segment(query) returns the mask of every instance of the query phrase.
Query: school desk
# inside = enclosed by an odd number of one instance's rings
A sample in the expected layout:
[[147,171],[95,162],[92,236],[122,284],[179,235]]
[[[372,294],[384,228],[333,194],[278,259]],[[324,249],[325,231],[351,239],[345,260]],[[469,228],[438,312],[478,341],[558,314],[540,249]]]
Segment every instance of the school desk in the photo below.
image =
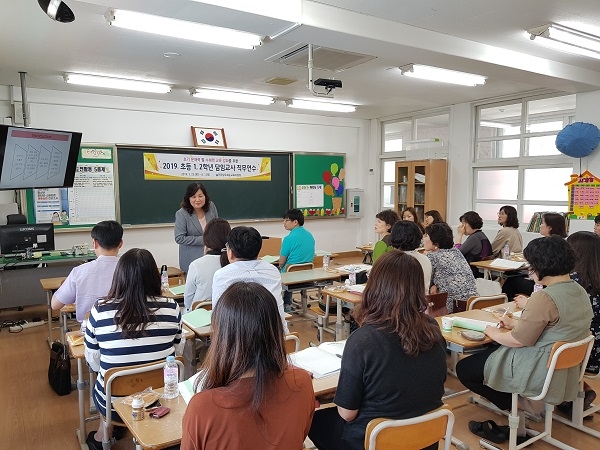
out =
[[66,277],[74,267],[97,257],[94,253],[83,255],[62,255],[60,251],[54,251],[49,255],[45,255],[40,258],[32,259],[27,259],[0,257],[0,283],[2,287],[0,294],[0,308],[20,307],[43,304],[46,297],[43,289],[38,283],[41,278]]
[[[336,342],[347,338],[343,329],[344,324],[342,312],[342,307],[353,309],[355,305],[362,301],[362,295],[351,292],[344,286],[336,286],[334,287],[329,287],[323,290],[323,294],[326,308],[325,317],[324,315],[323,320],[318,322],[319,330],[319,336],[322,340],[322,332],[325,331],[334,334]],[[329,318],[330,299],[333,299],[336,303],[336,322],[335,329],[332,329],[329,325]]]
[[48,343],[50,347],[54,339],[53,338],[52,329],[53,331],[52,322],[52,310],[51,303],[52,297],[54,293],[62,284],[67,277],[54,277],[52,278],[44,278],[38,279],[41,285],[46,294],[47,306],[48,335]]
[[308,299],[307,290],[316,288],[331,284],[335,280],[339,280],[342,276],[347,275],[347,272],[333,269],[326,270],[322,268],[317,268],[313,269],[301,270],[290,272],[281,273],[281,281],[283,289],[287,291],[301,293],[302,307],[302,315],[307,315],[308,307]]
[[372,264],[373,262],[373,245],[371,244],[366,244],[368,245],[357,246],[356,248],[362,252],[364,256],[363,259],[362,263],[365,264]]
[[502,284],[509,274],[513,275],[517,273],[522,274],[527,274],[527,271],[522,268],[504,267],[500,265],[496,266],[490,265],[496,261],[500,261],[495,264],[501,264],[502,259],[498,259],[473,262],[469,264],[477,268],[484,273],[484,279],[493,280],[495,276],[501,284]]

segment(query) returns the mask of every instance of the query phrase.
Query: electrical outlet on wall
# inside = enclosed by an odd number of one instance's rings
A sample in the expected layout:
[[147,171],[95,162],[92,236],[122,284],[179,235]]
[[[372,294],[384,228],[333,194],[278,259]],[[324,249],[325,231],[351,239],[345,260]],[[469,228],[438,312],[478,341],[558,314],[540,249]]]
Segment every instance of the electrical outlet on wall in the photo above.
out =
[[23,113],[23,107],[22,102],[16,102],[16,100],[13,104],[13,111],[14,109],[13,120],[14,124],[22,125],[24,124]]

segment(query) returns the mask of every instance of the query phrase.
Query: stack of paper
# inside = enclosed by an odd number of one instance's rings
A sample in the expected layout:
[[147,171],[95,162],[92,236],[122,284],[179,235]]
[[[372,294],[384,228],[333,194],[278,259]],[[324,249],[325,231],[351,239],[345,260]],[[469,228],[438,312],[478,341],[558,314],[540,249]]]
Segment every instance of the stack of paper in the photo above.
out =
[[179,392],[184,400],[188,404],[195,392],[194,390],[194,386],[196,379],[204,372],[198,372],[192,376],[188,379],[182,382],[178,382]]
[[212,311],[208,311],[202,307],[187,313],[182,316],[182,321],[192,329],[202,328],[211,324],[211,319]]
[[463,328],[476,331],[484,332],[486,326],[490,326],[495,327],[497,326],[497,322],[492,322],[460,317],[455,317],[452,324],[454,328],[455,327]]
[[366,286],[366,284],[359,284],[357,285],[351,285],[349,288],[349,292],[354,293],[360,295],[362,295]]
[[491,264],[490,262],[490,267],[501,268],[517,269],[521,268],[527,264],[526,262],[508,260],[499,258],[495,259]]
[[339,268],[341,270],[348,272],[353,268],[356,273],[363,271],[370,271],[372,267],[371,265],[365,264],[353,264],[349,265],[346,265]]
[[311,373],[315,379],[319,379],[340,371],[341,365],[341,353],[334,354],[318,347],[310,347],[300,351],[289,355],[292,364],[296,366],[304,369]]

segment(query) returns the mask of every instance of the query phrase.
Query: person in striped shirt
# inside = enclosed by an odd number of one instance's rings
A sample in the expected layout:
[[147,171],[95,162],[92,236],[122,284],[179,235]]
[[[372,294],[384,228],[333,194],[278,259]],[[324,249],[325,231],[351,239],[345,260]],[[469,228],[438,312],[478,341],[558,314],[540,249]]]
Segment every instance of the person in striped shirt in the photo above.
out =
[[[181,315],[178,304],[172,299],[162,297],[160,277],[155,260],[149,250],[134,248],[122,255],[116,267],[111,287],[107,296],[98,300],[91,309],[85,336],[85,357],[92,370],[97,371],[98,375],[92,398],[102,417],[106,417],[106,398],[104,388],[104,376],[107,370],[111,368],[161,361],[176,353],[175,347],[183,349]],[[104,424],[102,419],[98,431],[89,433],[86,441],[90,450],[101,450],[103,438],[107,441],[111,436],[104,436]],[[112,416],[114,420],[121,420],[113,410]]]

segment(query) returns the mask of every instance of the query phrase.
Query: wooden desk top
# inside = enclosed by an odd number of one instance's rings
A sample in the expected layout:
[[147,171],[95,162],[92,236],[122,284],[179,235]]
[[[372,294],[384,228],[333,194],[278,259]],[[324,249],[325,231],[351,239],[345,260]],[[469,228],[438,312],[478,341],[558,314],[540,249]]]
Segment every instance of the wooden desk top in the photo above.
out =
[[[463,347],[466,348],[476,348],[494,342],[492,339],[486,336],[485,341],[470,341],[463,338],[460,334],[460,332],[465,330],[463,328],[453,327],[452,331],[443,331],[441,324],[441,317],[437,317],[435,318],[441,328],[443,337],[448,341]],[[490,321],[495,321],[497,320],[492,313],[481,310],[473,310],[450,314],[446,317],[461,317],[479,320]]]
[[334,288],[329,287],[322,290],[324,291],[322,292],[332,297],[340,299],[345,302],[350,303],[356,304],[362,302],[362,295],[357,294],[346,290],[341,291]]
[[55,277],[51,278],[44,278],[40,279],[40,284],[41,282],[42,288],[46,291],[53,291],[58,289],[62,284],[66,278],[67,277]]
[[497,258],[499,259],[472,262],[469,264],[475,267],[482,269],[487,269],[493,271],[500,272],[504,273],[510,271],[521,271],[527,269],[526,265],[520,268],[515,268],[496,266],[491,266],[492,263],[497,260],[502,261],[502,259]]
[[326,271],[322,268],[316,268],[314,269],[302,270],[290,272],[282,273],[281,278],[282,285],[289,286],[289,285],[313,282],[327,280],[334,280],[339,279],[342,275],[346,274],[346,272],[334,270],[336,269]]
[[372,252],[373,250],[373,245],[370,245],[366,244],[368,245],[357,246],[355,247],[363,252]]
[[69,349],[69,353],[73,358],[77,359],[81,359],[85,357],[84,350],[85,352],[85,345],[79,345],[73,346],[68,336],[77,336],[81,335],[81,331],[70,331],[72,332],[67,332],[65,336],[67,344]]
[[339,373],[338,373],[319,379],[312,379],[313,389],[316,397],[322,396],[328,394],[333,393],[336,391],[339,379]]
[[[132,417],[132,409],[130,405],[124,404],[122,398],[117,399],[112,403],[114,408],[132,433],[135,438],[144,449],[159,449],[180,443],[182,436],[182,421],[187,405],[181,395],[174,399],[160,399],[161,405],[170,408],[170,412],[165,416],[159,419],[152,419],[147,411],[144,419],[140,421],[134,421]],[[155,391],[162,393],[162,388]]]

